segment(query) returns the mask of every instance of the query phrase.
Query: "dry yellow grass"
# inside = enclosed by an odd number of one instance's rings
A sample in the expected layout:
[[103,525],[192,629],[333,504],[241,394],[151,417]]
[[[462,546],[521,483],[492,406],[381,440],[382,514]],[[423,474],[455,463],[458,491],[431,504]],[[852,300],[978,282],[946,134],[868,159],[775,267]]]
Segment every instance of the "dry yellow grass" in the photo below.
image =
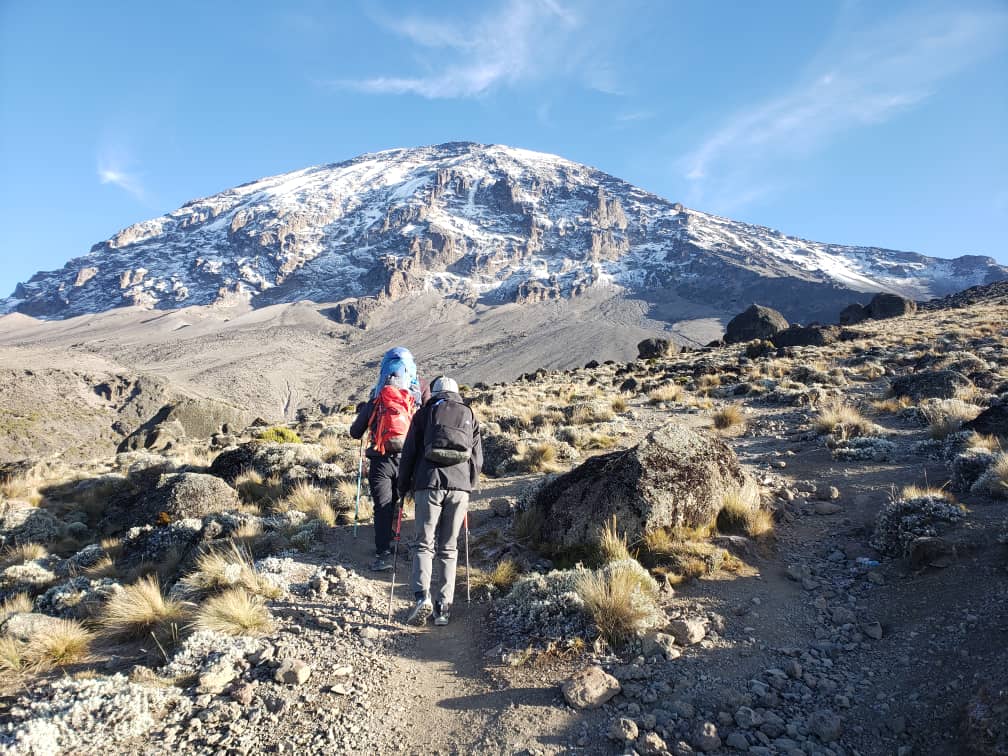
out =
[[303,482],[297,484],[278,504],[279,509],[286,511],[291,509],[305,513],[329,526],[336,524],[336,512],[333,506],[329,491]]
[[982,449],[992,452],[998,452],[1001,448],[1001,444],[999,438],[992,434],[981,434],[974,432],[966,439],[966,444],[967,448]]
[[540,508],[531,504],[527,509],[520,511],[515,515],[512,527],[512,531],[516,539],[521,542],[533,547],[539,544],[545,520],[544,514]]
[[619,533],[616,517],[614,514],[606,523],[600,532],[598,547],[600,556],[603,562],[615,562],[632,558],[628,546],[626,536]]
[[356,478],[353,479],[340,481],[337,485],[334,493],[334,497],[338,506],[342,509],[351,509],[354,505],[357,493],[357,485]]
[[616,647],[631,638],[642,629],[655,611],[655,594],[653,585],[642,568],[631,561],[612,565],[606,570],[587,571],[578,581],[576,590],[584,602],[586,611],[591,615],[599,633],[611,646]]
[[744,428],[745,424],[745,416],[740,406],[736,404],[728,404],[713,414],[712,418],[715,428],[722,430],[726,430],[735,427]]
[[952,433],[959,431],[964,423],[975,418],[981,413],[981,408],[960,399],[947,399],[920,409],[927,421],[930,436],[935,439],[943,439]]
[[45,669],[64,666],[82,661],[87,658],[95,634],[76,621],[67,619],[57,619],[44,625],[31,639],[25,651],[25,657],[30,665],[39,669]]
[[6,618],[13,614],[28,613],[33,611],[33,601],[26,593],[17,593],[5,599],[0,606],[0,625],[6,620]]
[[43,499],[38,489],[42,481],[33,476],[14,476],[0,484],[0,499],[5,499],[27,501],[35,506]]
[[155,576],[147,576],[113,594],[105,605],[99,624],[107,634],[117,637],[143,637],[152,633],[160,640],[168,638],[175,634],[179,625],[186,619],[187,613],[185,605],[179,601],[165,598],[161,591],[159,582]]
[[192,600],[239,586],[252,593],[276,599],[281,592],[277,586],[259,574],[255,568],[251,553],[233,542],[225,548],[216,548],[204,552],[197,557],[194,571],[182,578],[178,583],[183,596]]
[[694,578],[715,572],[724,560],[726,551],[702,540],[710,535],[710,529],[699,529],[695,530],[662,528],[646,532],[641,542],[647,563],[653,565],[665,565],[671,568],[674,574],[689,578]]
[[846,438],[877,435],[877,426],[865,419],[857,408],[840,402],[832,402],[823,406],[818,415],[813,422],[813,426],[819,434],[832,434],[840,438]]
[[628,401],[623,397],[617,397],[612,400],[610,404],[612,411],[618,414],[626,411],[628,407]]
[[988,487],[991,495],[1001,498],[1008,498],[1008,453],[1002,451],[995,459],[987,474],[988,478]]
[[273,624],[272,617],[262,597],[251,593],[243,588],[236,587],[209,598],[197,609],[193,625],[198,629],[208,630],[234,636],[259,634],[269,631]]
[[27,645],[19,640],[9,636],[0,636],[0,670],[6,671],[16,674],[21,673],[28,665],[29,660],[26,655]]
[[668,383],[651,391],[648,395],[648,400],[650,404],[672,403],[680,401],[683,395],[683,389],[679,384],[673,383]]
[[569,423],[576,425],[585,425],[611,421],[615,415],[611,407],[594,403],[586,403],[575,406],[570,413]]
[[516,562],[510,559],[501,560],[490,572],[478,571],[474,570],[472,576],[472,584],[473,588],[491,587],[503,593],[508,591],[520,575],[520,570]]
[[112,578],[118,576],[118,570],[112,558],[106,554],[101,557],[98,561],[83,570],[83,574],[89,578],[93,579]]
[[320,438],[318,442],[323,447],[323,458],[327,463],[339,459],[344,452],[344,441],[338,436],[329,434]]
[[561,469],[557,463],[557,450],[555,446],[547,442],[537,442],[533,443],[523,443],[519,445],[516,461],[520,470],[528,472],[555,472]]
[[700,376],[696,383],[697,383],[697,389],[700,393],[705,395],[710,393],[714,389],[722,385],[722,377],[718,374],[705,374]]
[[731,488],[726,492],[717,519],[717,527],[721,532],[742,534],[752,537],[763,537],[773,532],[774,524],[772,512],[763,508],[759,486],[752,479],[747,479],[742,485]]
[[23,564],[27,562],[46,557],[48,554],[46,547],[40,544],[30,542],[9,547],[0,554],[0,569],[13,565]]
[[879,400],[874,400],[871,402],[872,406],[877,413],[894,414],[913,406],[912,400],[906,396],[892,397]]
[[904,500],[908,500],[927,497],[934,498],[941,498],[951,502],[955,502],[955,497],[951,492],[943,488],[939,488],[931,486],[922,486],[915,484],[904,486],[900,493],[900,498]]

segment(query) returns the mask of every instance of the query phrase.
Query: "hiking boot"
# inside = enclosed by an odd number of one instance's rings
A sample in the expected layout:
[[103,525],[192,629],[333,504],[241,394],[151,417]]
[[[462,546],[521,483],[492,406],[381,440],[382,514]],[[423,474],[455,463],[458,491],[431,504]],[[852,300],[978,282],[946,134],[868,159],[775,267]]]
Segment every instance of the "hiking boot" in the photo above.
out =
[[393,569],[392,556],[390,555],[380,555],[374,560],[368,568],[372,571],[387,571]]
[[410,624],[415,624],[420,626],[425,625],[428,619],[433,612],[433,605],[430,598],[422,598],[418,600],[408,616],[407,621]]
[[441,605],[439,604],[436,609],[434,623],[437,626],[444,626],[449,623],[451,611],[451,605]]

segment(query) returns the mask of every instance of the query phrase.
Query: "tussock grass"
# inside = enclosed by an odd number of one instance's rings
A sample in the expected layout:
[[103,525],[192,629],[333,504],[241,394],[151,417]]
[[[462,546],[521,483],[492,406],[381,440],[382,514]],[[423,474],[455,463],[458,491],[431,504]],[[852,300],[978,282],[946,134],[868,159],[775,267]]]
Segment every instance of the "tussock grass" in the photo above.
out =
[[18,565],[48,556],[48,551],[44,545],[30,542],[8,547],[0,555],[0,569],[14,565]]
[[557,450],[555,446],[547,442],[537,442],[535,443],[523,443],[519,445],[518,454],[515,461],[519,470],[529,472],[555,472],[561,469],[557,462]]
[[155,576],[147,576],[111,596],[105,606],[99,621],[101,626],[108,635],[116,637],[143,637],[152,633],[158,638],[163,640],[174,635],[179,624],[187,618],[187,610],[183,603],[173,599],[166,599],[162,593],[159,582]]
[[27,645],[19,640],[9,636],[0,636],[0,669],[11,673],[18,674],[25,670],[29,664],[29,660],[27,656]]
[[908,396],[900,396],[898,397],[890,397],[878,400],[873,400],[871,404],[875,411],[880,414],[896,414],[914,405],[913,402]]
[[976,418],[982,412],[981,408],[960,399],[947,399],[935,404],[924,407],[920,410],[928,424],[929,435],[934,439],[942,440],[951,434],[959,431],[964,423]]
[[197,629],[209,630],[229,635],[250,635],[259,634],[269,631],[273,625],[272,617],[262,597],[254,594],[241,587],[236,587],[209,598],[197,609],[193,625]]
[[618,414],[626,411],[628,407],[628,403],[626,398],[620,396],[611,400],[610,406],[613,412]]
[[576,425],[585,425],[611,421],[615,416],[615,414],[610,406],[604,406],[593,403],[586,403],[575,406],[570,412],[569,423]]
[[25,657],[30,665],[39,669],[45,669],[64,666],[82,661],[87,658],[95,634],[76,621],[67,619],[57,619],[45,625],[29,642],[25,651]]
[[620,561],[632,558],[628,546],[626,536],[619,534],[615,515],[613,515],[602,528],[599,538],[598,547],[602,561],[606,563]]
[[276,443],[302,443],[302,440],[294,430],[281,426],[275,426],[259,432],[256,437],[262,441]]
[[329,526],[336,525],[336,512],[333,506],[329,491],[303,482],[297,484],[277,506],[283,511],[292,510],[303,512]]
[[233,542],[226,548],[215,548],[204,552],[197,557],[194,571],[181,579],[178,584],[179,589],[185,597],[192,600],[236,587],[241,587],[251,593],[277,599],[281,592],[279,588],[256,571],[251,554]]
[[268,506],[277,500],[282,494],[282,488],[279,478],[272,478],[267,480],[255,469],[250,468],[241,472],[235,479],[234,486],[238,493],[240,498],[243,503],[260,507]]
[[679,384],[673,383],[668,383],[651,391],[648,395],[648,400],[650,404],[672,403],[680,401],[683,395],[683,388]]
[[515,515],[512,527],[513,534],[517,540],[534,548],[541,543],[542,529],[545,523],[545,515],[539,507],[532,505]]
[[744,427],[746,422],[745,417],[740,406],[736,404],[728,404],[713,414],[712,417],[715,428],[724,430],[735,427]]
[[509,591],[511,587],[520,575],[520,569],[515,561],[511,559],[503,559],[491,571],[487,572],[474,570],[472,576],[472,587],[477,588],[490,587],[502,593]]
[[731,488],[726,493],[717,517],[717,527],[721,532],[743,534],[754,538],[766,536],[774,531],[773,513],[763,508],[759,486],[751,479],[747,479],[742,485]]
[[705,395],[709,394],[714,389],[722,385],[722,377],[718,374],[704,374],[699,377],[696,383],[698,392]]
[[357,492],[356,476],[352,479],[340,481],[337,485],[334,494],[335,501],[339,508],[345,510],[354,508]]
[[578,579],[576,589],[601,636],[613,647],[617,647],[633,637],[641,630],[646,628],[656,609],[655,603],[656,597],[655,584],[641,567],[632,561],[611,564],[607,570],[588,571]]
[[114,561],[108,554],[102,556],[99,560],[82,571],[85,576],[91,579],[112,578],[118,576],[118,570]]
[[330,434],[320,438],[318,442],[323,447],[323,460],[327,462],[332,462],[337,460],[343,455],[345,451],[343,439],[338,436]]
[[672,529],[662,528],[646,532],[641,543],[646,564],[657,566],[663,565],[671,569],[672,574],[687,578],[696,578],[715,572],[724,562],[726,551],[702,540],[710,535],[709,529],[692,530],[679,528]]
[[981,434],[974,432],[966,439],[966,444],[967,448],[978,449],[983,449],[992,452],[998,452],[1001,448],[1001,444],[999,438],[992,434]]
[[40,503],[42,499],[38,489],[41,482],[35,476],[27,476],[20,475],[9,478],[0,484],[0,499],[17,500],[26,501],[33,505]]
[[813,422],[813,426],[819,434],[832,434],[840,438],[847,438],[877,435],[877,426],[865,419],[858,409],[838,401],[834,401],[823,406],[818,415]]
[[1003,498],[1008,498],[1008,452],[1000,452],[986,474],[988,480],[988,484],[991,494]]
[[945,489],[931,486],[922,486],[914,484],[905,486],[901,490],[899,499],[908,500],[928,497],[931,498],[940,498],[955,503],[955,496],[949,491]]
[[33,611],[33,601],[26,593],[17,593],[6,598],[0,605],[0,625],[12,614],[28,613]]

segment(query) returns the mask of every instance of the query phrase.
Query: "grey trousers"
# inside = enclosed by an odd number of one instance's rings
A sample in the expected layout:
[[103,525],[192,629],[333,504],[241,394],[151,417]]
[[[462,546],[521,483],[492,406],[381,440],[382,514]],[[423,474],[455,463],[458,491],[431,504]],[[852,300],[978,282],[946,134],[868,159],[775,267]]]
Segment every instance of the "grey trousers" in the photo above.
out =
[[415,492],[415,533],[412,572],[412,582],[415,596],[429,596],[430,592],[435,551],[441,568],[443,582],[437,595],[433,599],[444,605],[451,605],[453,601],[457,559],[457,540],[468,507],[469,493],[464,491],[423,489]]

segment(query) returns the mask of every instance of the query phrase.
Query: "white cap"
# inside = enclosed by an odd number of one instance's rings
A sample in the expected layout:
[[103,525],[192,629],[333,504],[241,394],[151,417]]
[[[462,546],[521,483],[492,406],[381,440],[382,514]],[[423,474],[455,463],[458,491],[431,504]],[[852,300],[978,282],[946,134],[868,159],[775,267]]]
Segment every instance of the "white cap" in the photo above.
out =
[[434,381],[431,387],[431,393],[434,394],[445,392],[451,392],[458,393],[459,389],[457,382],[449,377],[441,376]]

